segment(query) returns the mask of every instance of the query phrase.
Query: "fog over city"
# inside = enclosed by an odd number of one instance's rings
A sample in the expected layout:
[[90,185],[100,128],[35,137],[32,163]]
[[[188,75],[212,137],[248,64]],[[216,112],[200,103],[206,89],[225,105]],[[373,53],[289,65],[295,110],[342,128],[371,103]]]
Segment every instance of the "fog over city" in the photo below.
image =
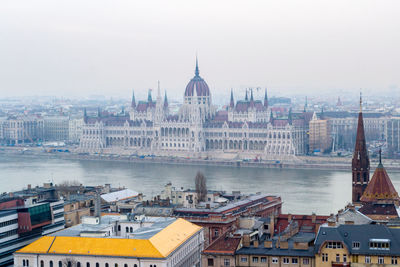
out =
[[400,85],[399,66],[400,28],[400,1],[286,1],[168,1],[53,1],[49,0],[33,1],[10,1],[0,2],[0,38],[1,42],[0,87],[1,97],[44,95],[71,97],[78,96],[100,95],[129,98],[133,88],[138,98],[145,98],[148,88],[156,89],[158,79],[171,98],[181,100],[186,84],[193,75],[196,52],[199,59],[200,74],[207,82],[215,98],[228,98],[230,89],[240,92],[249,87],[268,87],[271,95],[306,94],[349,94],[357,96],[360,87],[368,94],[398,91]]

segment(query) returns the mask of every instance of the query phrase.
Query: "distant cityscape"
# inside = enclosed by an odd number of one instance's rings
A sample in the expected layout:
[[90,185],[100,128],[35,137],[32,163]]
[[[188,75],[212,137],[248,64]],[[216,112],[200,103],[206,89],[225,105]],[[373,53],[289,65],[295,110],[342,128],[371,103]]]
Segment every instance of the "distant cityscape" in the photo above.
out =
[[[171,156],[185,158],[201,158],[227,160],[258,161],[291,161],[297,157],[305,155],[343,157],[350,156],[354,145],[357,123],[357,116],[360,106],[358,101],[343,101],[340,96],[333,102],[320,101],[317,96],[305,97],[303,104],[288,97],[268,97],[268,89],[263,90],[262,98],[257,99],[255,95],[260,95],[260,88],[245,89],[240,96],[232,90],[223,106],[213,105],[210,88],[200,74],[199,67],[196,60],[195,75],[187,85],[184,94],[183,103],[168,101],[167,92],[162,92],[159,85],[154,101],[152,90],[148,91],[147,100],[136,100],[134,92],[128,105],[124,100],[115,102],[103,100],[74,101],[65,99],[31,102],[3,100],[0,109],[0,144],[7,147],[34,146],[45,147],[49,152],[53,148],[66,147],[69,152],[96,154],[109,154],[143,156]],[[378,150],[382,149],[385,158],[398,158],[400,154],[400,117],[399,107],[394,104],[366,100],[359,97],[363,101],[365,134],[368,141],[368,149],[372,157],[376,158]]]

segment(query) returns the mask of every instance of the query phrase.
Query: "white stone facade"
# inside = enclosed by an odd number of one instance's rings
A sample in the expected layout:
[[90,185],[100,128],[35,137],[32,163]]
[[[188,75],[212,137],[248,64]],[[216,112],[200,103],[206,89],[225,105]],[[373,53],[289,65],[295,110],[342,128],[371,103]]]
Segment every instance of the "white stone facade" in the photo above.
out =
[[251,100],[246,99],[235,104],[231,102],[229,109],[217,111],[212,104],[211,95],[207,85],[198,74],[198,69],[196,69],[196,76],[189,82],[184,95],[184,101],[178,113],[174,115],[169,114],[167,98],[162,99],[159,89],[157,98],[154,102],[149,91],[148,101],[141,101],[137,103],[133,97],[129,115],[100,117],[85,117],[80,144],[81,152],[98,153],[108,153],[143,154],[167,156],[179,155],[185,157],[196,157],[200,155],[210,157],[214,155],[235,154],[243,157],[265,159],[279,159],[302,154],[306,152],[306,135],[308,124],[300,119],[295,123],[288,119],[272,119],[266,96],[263,103],[259,100],[254,100],[251,93]]

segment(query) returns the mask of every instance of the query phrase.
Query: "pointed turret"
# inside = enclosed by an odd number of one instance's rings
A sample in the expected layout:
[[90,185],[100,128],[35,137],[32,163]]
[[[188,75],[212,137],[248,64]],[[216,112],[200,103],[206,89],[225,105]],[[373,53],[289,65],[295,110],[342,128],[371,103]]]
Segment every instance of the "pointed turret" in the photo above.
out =
[[250,107],[254,107],[254,101],[253,92],[253,88],[251,88],[250,91]]
[[148,92],[148,104],[151,104],[152,102],[152,96],[151,91],[153,90],[149,89]]
[[245,97],[245,101],[248,101],[248,92],[246,88]]
[[270,118],[269,122],[272,124],[274,120],[273,113],[271,109],[270,114]]
[[267,108],[268,108],[268,99],[267,92],[267,88],[265,88],[264,104],[264,107]]
[[168,108],[168,103],[167,94],[165,90],[164,103],[163,105],[164,109]]
[[136,106],[135,98],[134,91],[132,91],[132,95],[131,106],[133,108],[137,107]]
[[394,204],[398,205],[400,200],[399,196],[390,179],[382,163],[381,154],[381,149],[379,152],[379,163],[373,175],[371,180],[365,190],[360,200],[363,203],[388,204]]
[[233,93],[233,89],[231,89],[230,105],[231,108],[234,108],[234,100]]
[[355,147],[352,160],[352,199],[353,203],[359,203],[360,199],[368,185],[370,176],[369,169],[370,171],[370,163],[367,148],[365,137],[363,122],[362,107],[362,97],[360,92],[360,110],[358,118],[358,122],[356,138]]

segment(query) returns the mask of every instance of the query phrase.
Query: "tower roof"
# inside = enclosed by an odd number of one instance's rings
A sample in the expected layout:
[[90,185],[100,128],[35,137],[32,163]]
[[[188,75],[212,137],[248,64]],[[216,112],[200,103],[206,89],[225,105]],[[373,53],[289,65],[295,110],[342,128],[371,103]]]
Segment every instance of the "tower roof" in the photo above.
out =
[[369,159],[365,137],[363,122],[362,106],[361,95],[360,96],[360,110],[358,118],[358,122],[356,138],[355,147],[352,162],[353,170],[355,166],[356,167],[369,168]]
[[233,93],[233,89],[231,89],[231,94],[230,103],[230,107],[233,108],[235,106],[234,101]]
[[362,196],[360,200],[363,202],[379,202],[390,203],[399,202],[400,198],[389,177],[381,161],[381,154],[380,156],[380,161],[374,173],[372,178]]
[[[194,96],[195,94],[198,96],[208,96],[210,95],[210,91],[208,86],[204,79],[199,76],[199,72],[197,56],[196,58],[195,76],[190,80],[190,81],[186,87],[185,91],[185,95],[186,97],[190,96]],[[196,92],[193,91],[197,90],[196,91]]]

